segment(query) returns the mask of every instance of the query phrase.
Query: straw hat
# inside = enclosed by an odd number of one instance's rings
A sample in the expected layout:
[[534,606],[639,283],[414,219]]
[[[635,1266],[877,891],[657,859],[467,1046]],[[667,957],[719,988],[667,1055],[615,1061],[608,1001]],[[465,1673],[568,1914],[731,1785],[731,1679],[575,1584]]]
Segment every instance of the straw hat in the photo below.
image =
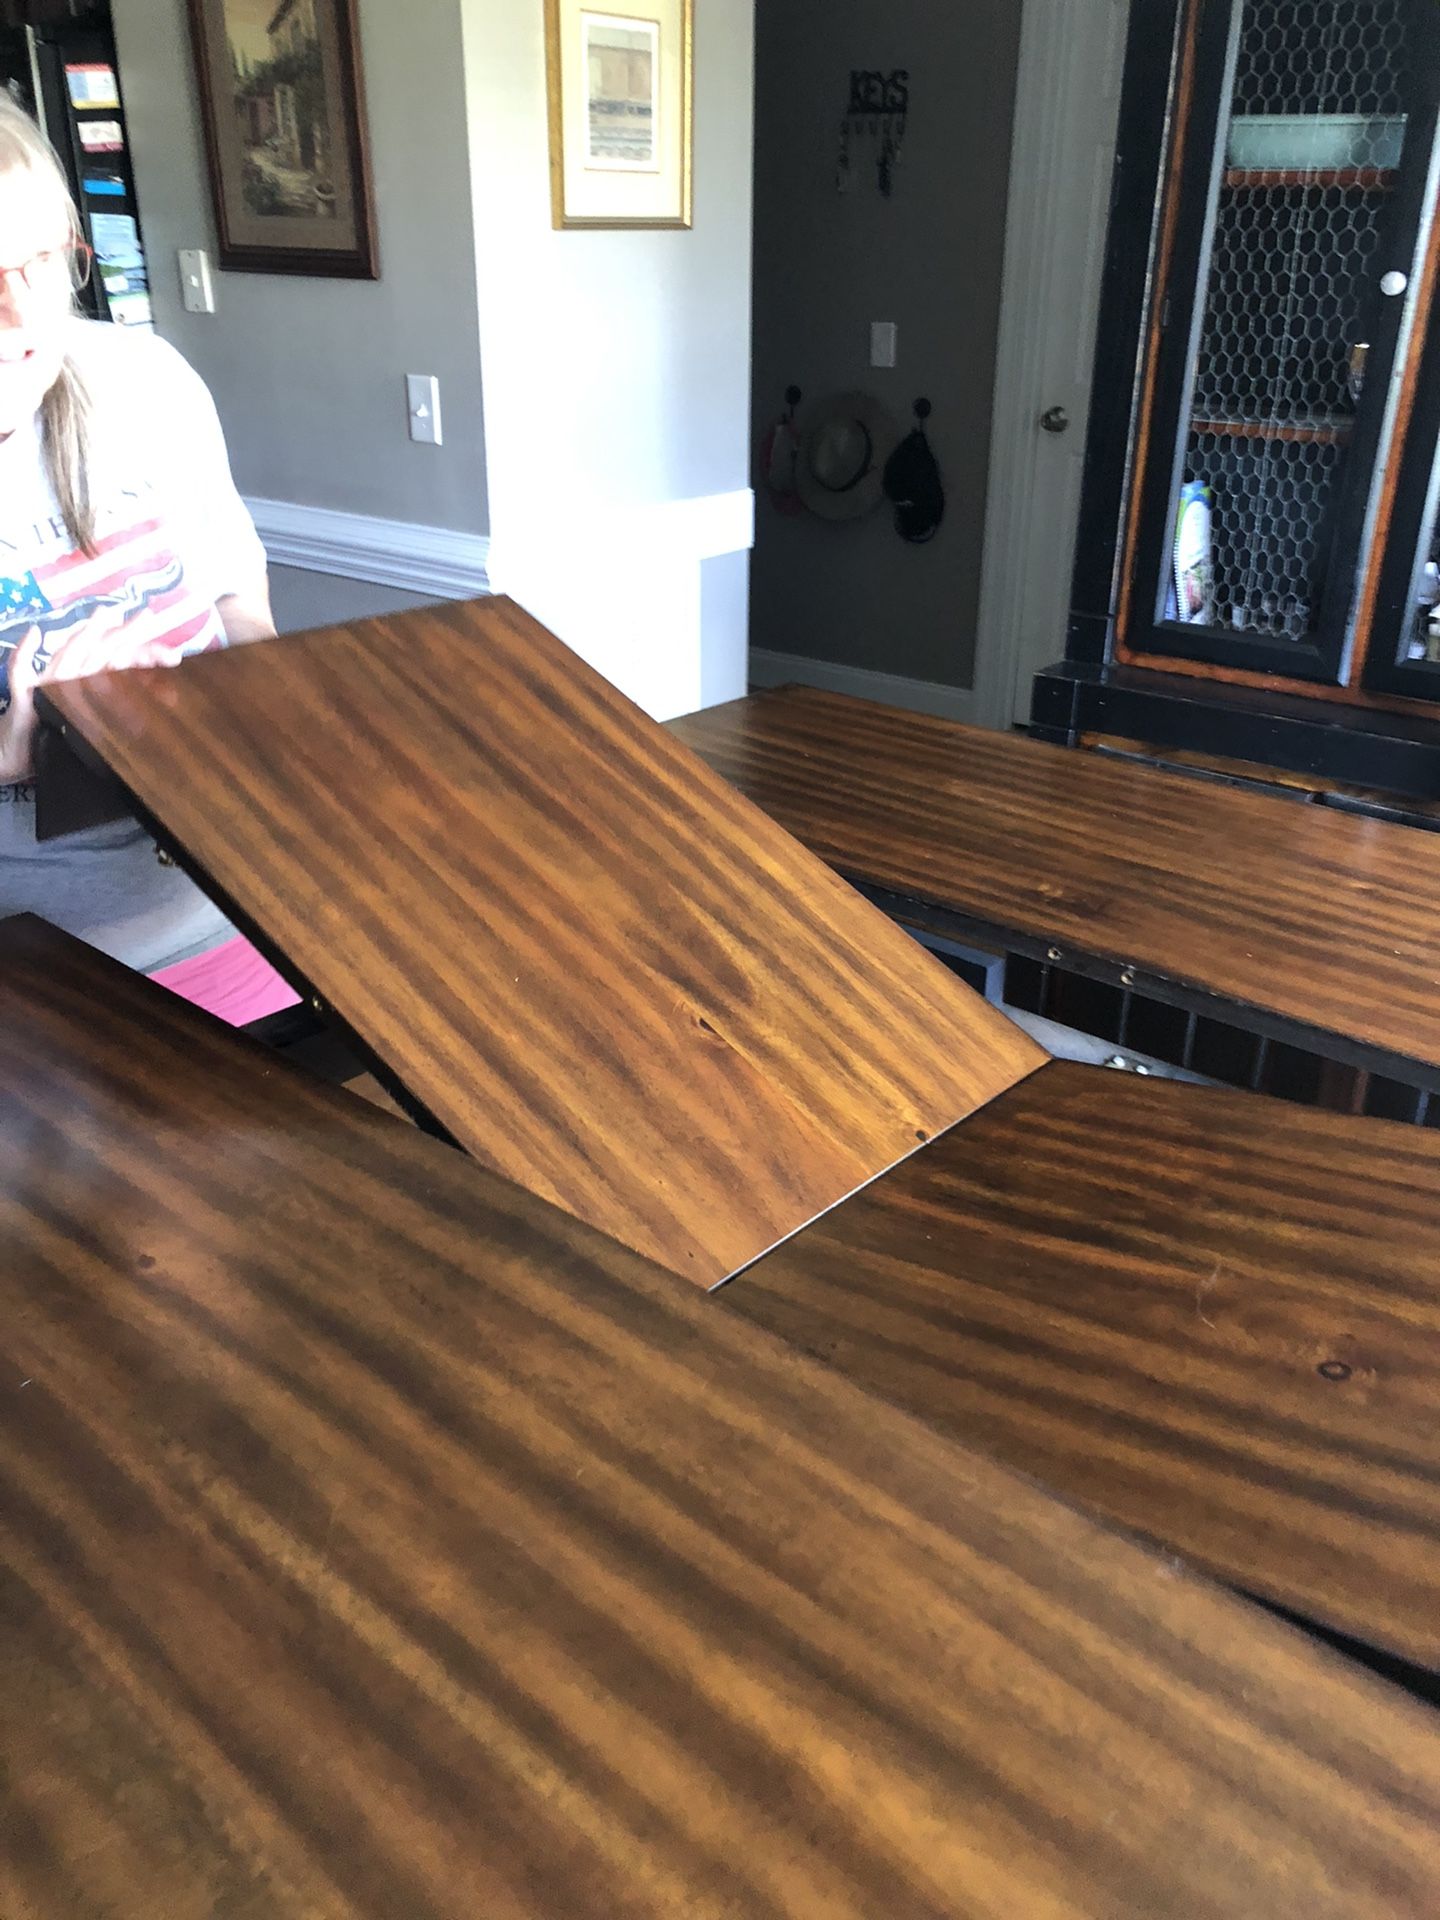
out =
[[864,393],[850,392],[827,397],[806,411],[796,469],[796,485],[803,504],[812,512],[827,519],[844,520],[861,517],[880,505],[885,464],[899,437],[896,424],[880,403]]

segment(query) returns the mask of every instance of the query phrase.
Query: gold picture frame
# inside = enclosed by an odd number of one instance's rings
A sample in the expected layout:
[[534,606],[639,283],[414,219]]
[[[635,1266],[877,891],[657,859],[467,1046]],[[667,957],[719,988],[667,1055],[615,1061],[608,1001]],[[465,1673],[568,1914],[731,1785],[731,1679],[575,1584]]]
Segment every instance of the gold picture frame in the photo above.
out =
[[692,222],[693,78],[693,0],[545,0],[552,218],[555,229],[691,228]]

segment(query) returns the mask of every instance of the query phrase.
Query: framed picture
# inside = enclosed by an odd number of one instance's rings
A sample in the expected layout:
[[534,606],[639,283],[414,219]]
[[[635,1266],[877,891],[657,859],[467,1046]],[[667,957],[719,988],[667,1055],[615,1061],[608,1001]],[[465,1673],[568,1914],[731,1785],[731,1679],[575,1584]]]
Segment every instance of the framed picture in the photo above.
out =
[[553,225],[558,228],[690,227],[693,80],[693,0],[640,0],[613,10],[591,0],[546,0],[548,84]]
[[218,239],[218,264],[223,270],[379,278],[354,0],[189,0],[200,97]]

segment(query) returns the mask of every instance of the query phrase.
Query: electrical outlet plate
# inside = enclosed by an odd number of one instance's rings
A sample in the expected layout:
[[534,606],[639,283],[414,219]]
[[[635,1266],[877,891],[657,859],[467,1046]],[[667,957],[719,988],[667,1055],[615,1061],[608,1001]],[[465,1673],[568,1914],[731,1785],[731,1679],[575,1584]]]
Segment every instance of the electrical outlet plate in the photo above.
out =
[[410,438],[417,443],[438,445],[442,443],[441,416],[438,377],[410,374],[405,377]]
[[892,368],[896,367],[898,330],[896,322],[878,321],[870,324],[870,363],[873,368]]
[[187,312],[199,314],[213,314],[216,308],[208,255],[203,249],[179,249],[177,255],[183,306]]

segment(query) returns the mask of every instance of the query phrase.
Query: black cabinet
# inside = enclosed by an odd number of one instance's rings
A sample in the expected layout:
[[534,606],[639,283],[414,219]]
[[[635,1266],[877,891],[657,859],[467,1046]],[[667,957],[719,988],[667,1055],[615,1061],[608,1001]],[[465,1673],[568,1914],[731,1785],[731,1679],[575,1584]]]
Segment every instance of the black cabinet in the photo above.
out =
[[[1440,252],[1440,9],[1433,0],[1134,0],[1067,657],[1037,684],[1035,720],[1047,732],[1105,731],[1121,712],[1153,742],[1250,755],[1262,734],[1275,761],[1384,787],[1393,783],[1385,742],[1405,739],[1409,791],[1440,789],[1440,553],[1440,304],[1435,295]],[[1416,728],[1389,717],[1435,717],[1434,764],[1414,772]],[[1336,768],[1321,765],[1325,734],[1334,735]]]

